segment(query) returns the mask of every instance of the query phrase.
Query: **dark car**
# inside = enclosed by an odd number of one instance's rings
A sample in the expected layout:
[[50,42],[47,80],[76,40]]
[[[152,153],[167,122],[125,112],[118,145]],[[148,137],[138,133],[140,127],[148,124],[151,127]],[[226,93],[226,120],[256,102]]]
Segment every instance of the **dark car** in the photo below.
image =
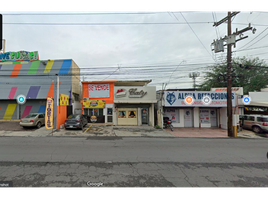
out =
[[82,130],[85,125],[86,127],[87,123],[87,119],[82,115],[70,115],[65,121],[64,127],[66,128],[64,129],[71,128],[77,128]]

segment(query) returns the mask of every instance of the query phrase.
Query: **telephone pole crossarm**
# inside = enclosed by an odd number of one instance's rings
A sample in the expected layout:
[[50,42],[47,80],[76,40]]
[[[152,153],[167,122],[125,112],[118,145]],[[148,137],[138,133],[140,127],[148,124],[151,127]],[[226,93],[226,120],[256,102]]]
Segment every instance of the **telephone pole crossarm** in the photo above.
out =
[[[220,22],[215,22],[213,26],[218,26],[228,20],[229,16],[226,16],[226,17],[219,21]],[[238,14],[239,13],[241,12],[234,12],[232,13],[231,13],[230,17],[232,17]]]

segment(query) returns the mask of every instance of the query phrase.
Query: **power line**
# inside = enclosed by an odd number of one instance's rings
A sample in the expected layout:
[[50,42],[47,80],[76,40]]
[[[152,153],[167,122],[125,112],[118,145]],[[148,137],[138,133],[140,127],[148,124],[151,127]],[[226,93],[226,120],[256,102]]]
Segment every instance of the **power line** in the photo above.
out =
[[[75,22],[71,23],[70,22],[66,23],[49,23],[31,22],[19,22],[21,23],[15,22],[5,22],[2,24],[7,25],[34,25],[53,26],[67,26],[65,25],[72,26],[82,26],[86,25],[95,26],[93,25],[101,26],[120,25],[176,25],[181,24],[185,25],[186,23],[180,22],[153,22],[155,23],[149,22],[141,22],[133,23],[135,22],[127,23],[123,22],[99,23],[79,23]],[[212,22],[187,22],[188,25],[189,24],[205,24],[214,23]]]
[[182,16],[190,28],[197,38],[204,48],[208,53],[208,54],[212,56],[213,60],[216,62],[215,58],[213,57],[204,45],[200,39],[190,25],[187,21],[183,14],[181,13]]
[[[263,31],[250,41],[246,44],[239,48],[238,50],[242,49],[244,49],[242,48],[246,46],[256,39],[264,32],[268,29],[268,26],[267,28],[263,30]],[[254,44],[255,44],[255,43],[254,42]],[[251,44],[251,46],[252,46],[252,45]],[[249,47],[247,47],[247,48],[248,48]]]
[[245,49],[234,51],[232,52],[239,52],[244,51],[257,49],[264,48],[268,47],[268,46],[260,46],[262,47],[257,47],[249,49]]
[[111,12],[103,13],[104,12],[99,13],[95,13],[91,12],[92,13],[7,13],[2,15],[12,15],[10,16],[19,15],[45,15],[43,16],[52,15],[130,15],[135,14],[133,15],[144,14],[160,14],[165,12],[113,12],[109,13]]

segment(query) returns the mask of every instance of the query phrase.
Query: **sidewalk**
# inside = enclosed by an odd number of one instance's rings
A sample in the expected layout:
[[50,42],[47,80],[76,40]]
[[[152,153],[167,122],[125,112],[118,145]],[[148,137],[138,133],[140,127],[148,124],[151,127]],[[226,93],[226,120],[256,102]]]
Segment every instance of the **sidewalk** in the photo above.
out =
[[[216,128],[174,128],[173,132],[169,129],[163,129],[165,130],[176,137],[187,137],[210,138],[228,138],[228,134],[227,130]],[[255,134],[254,132],[247,130],[242,130],[242,131],[237,133],[237,138],[263,138],[267,137],[267,134]]]
[[114,125],[113,130],[116,136],[125,137],[130,137],[128,136],[137,137],[177,137],[164,130],[160,129],[156,129],[152,127],[148,126],[115,126]]
[[[156,129],[152,127],[148,126],[116,126],[101,124],[89,124],[82,130],[77,130],[71,129],[67,130],[63,129],[55,130],[54,129],[53,134],[51,129],[46,129],[44,126],[38,129],[31,131],[0,131],[0,136],[10,136],[33,137],[45,137],[49,136],[58,137],[56,136],[65,137],[101,137],[171,137],[175,138],[179,137],[202,138],[228,138],[227,130],[220,129],[216,128],[174,128],[174,132],[169,129]],[[261,138],[265,139],[268,138],[268,134],[263,134],[259,135],[247,130],[244,130],[238,133],[237,138]]]

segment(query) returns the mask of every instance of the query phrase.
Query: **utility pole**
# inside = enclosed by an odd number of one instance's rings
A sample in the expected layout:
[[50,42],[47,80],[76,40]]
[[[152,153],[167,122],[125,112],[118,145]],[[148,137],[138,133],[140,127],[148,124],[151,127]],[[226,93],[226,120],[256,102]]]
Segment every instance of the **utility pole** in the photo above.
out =
[[189,77],[193,79],[194,83],[193,86],[195,91],[196,89],[196,78],[200,76],[200,73],[198,72],[191,72],[193,73],[189,73]]
[[[228,125],[228,136],[230,137],[234,137],[233,128],[233,124],[232,107],[232,90],[231,92],[232,84],[232,78],[231,74],[232,64],[232,44],[227,44],[227,107]],[[228,37],[232,36],[231,35],[231,12],[228,12]]]
[[[224,37],[219,40],[213,42],[214,48],[215,53],[220,52],[224,52],[224,46],[228,45],[227,46],[227,107],[228,127],[228,136],[231,137],[235,137],[236,135],[233,131],[233,125],[232,104],[232,75],[233,77],[232,70],[232,46],[233,44],[235,48],[236,46],[236,42],[246,38],[249,36],[242,37],[243,35],[242,33],[249,30],[252,30],[252,28],[249,23],[249,26],[239,31],[236,28],[236,33],[235,31],[232,35],[231,25],[231,21],[232,17],[233,17],[239,13],[240,12],[228,12],[228,16],[224,18],[218,22],[215,22],[213,26],[218,26],[223,23],[227,21],[227,36]],[[240,35],[240,38],[236,40],[236,35]],[[256,30],[257,29],[253,29],[253,35],[254,34]],[[223,43],[225,40],[227,44],[223,45]]]

